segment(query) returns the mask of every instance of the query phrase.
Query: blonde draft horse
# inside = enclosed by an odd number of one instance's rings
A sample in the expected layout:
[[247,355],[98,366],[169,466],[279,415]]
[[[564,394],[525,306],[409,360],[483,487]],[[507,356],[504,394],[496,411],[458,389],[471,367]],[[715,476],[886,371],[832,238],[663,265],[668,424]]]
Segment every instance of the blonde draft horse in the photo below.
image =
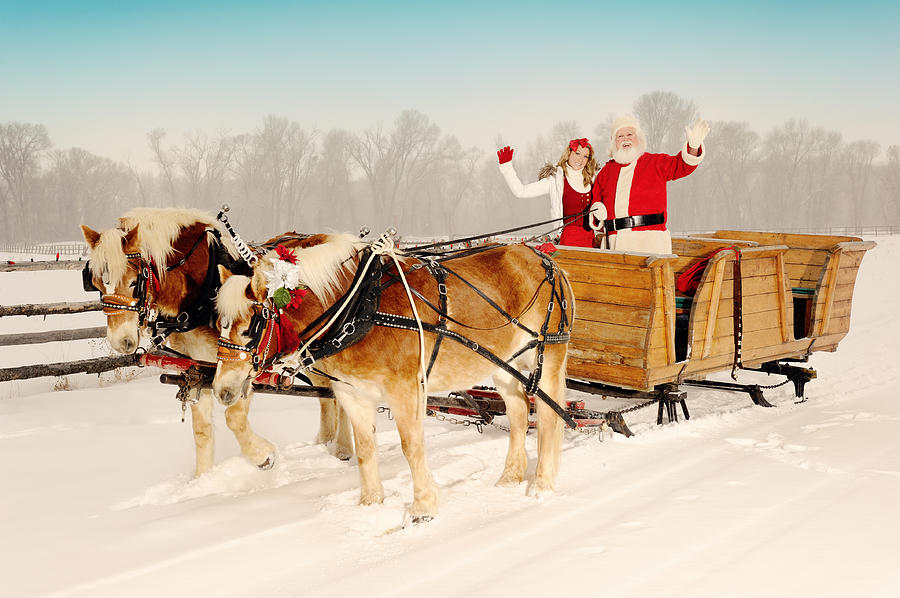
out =
[[[338,380],[331,387],[352,421],[361,485],[360,504],[382,503],[384,492],[378,469],[375,439],[375,406],[383,401],[390,407],[401,438],[401,446],[413,476],[413,500],[409,513],[414,521],[426,521],[438,513],[438,493],[425,459],[423,415],[417,379],[421,358],[418,332],[377,325],[359,342],[317,362],[314,366]],[[520,370],[536,368],[536,349],[516,354],[535,338],[522,328],[538,331],[547,321],[549,331],[556,331],[563,316],[567,335],[574,308],[572,290],[563,272],[548,257],[546,263],[533,249],[522,244],[497,246],[444,262],[455,275],[446,276],[447,328],[470,339]],[[510,426],[508,454],[497,486],[514,486],[524,481],[528,462],[525,443],[530,405],[520,380],[463,344],[444,337],[427,381],[429,391],[446,391],[470,387],[491,377],[505,401]],[[310,291],[299,306],[282,309],[279,328],[288,328],[308,339],[305,328],[346,292],[360,263],[362,244],[351,235],[317,235],[292,245],[302,281]],[[223,358],[223,346],[246,347],[249,324],[267,303],[266,273],[278,257],[271,251],[256,264],[252,278],[238,274],[225,279],[216,302],[223,337],[213,389],[217,396],[240,392],[251,373],[251,361]],[[540,497],[553,491],[558,472],[563,421],[544,401],[536,400],[538,454],[535,478],[527,492]],[[558,405],[564,404],[567,343],[544,345],[543,372],[538,387]],[[426,268],[411,267],[414,260],[406,260],[404,268],[409,286],[434,306],[440,305],[438,284]],[[412,315],[410,301],[402,283],[383,285],[377,314]],[[423,324],[438,324],[438,315],[417,297],[415,303]],[[429,360],[437,336],[426,331],[424,358]],[[472,287],[480,290],[506,312],[506,316],[486,302]],[[554,291],[544,266],[548,263],[558,283]]]
[[[91,250],[89,266],[94,286],[101,290],[107,322],[107,340],[114,351],[131,354],[138,348],[140,341],[142,313],[151,307],[164,316],[175,318],[188,303],[204,282],[210,257],[210,245],[206,229],[217,225],[209,215],[195,210],[137,208],[119,219],[119,227],[99,233],[82,224],[83,235]],[[274,465],[275,451],[271,443],[253,432],[248,421],[250,395],[226,407],[226,423],[235,435],[244,455],[262,469]],[[214,460],[211,390],[200,390],[197,402],[191,405],[192,425],[196,451],[195,476],[211,470]],[[184,333],[173,333],[165,340],[169,347],[198,361],[215,362],[218,332],[206,325]],[[353,454],[348,424],[339,436],[334,399],[323,399],[322,419],[319,440],[325,442],[338,438],[337,456],[347,459]],[[153,280],[146,280],[145,298],[136,297],[140,270],[153,271]],[[184,263],[168,271],[168,266],[183,259]],[[237,255],[231,246],[225,244],[231,255]]]

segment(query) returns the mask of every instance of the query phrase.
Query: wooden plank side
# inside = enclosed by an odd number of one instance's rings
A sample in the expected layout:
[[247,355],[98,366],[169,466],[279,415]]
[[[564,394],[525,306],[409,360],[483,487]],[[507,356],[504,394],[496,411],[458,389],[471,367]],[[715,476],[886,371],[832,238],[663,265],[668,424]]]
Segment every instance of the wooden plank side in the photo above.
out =
[[780,288],[776,284],[776,295],[778,299],[778,314],[777,316],[782,328],[782,342],[786,342],[792,339],[793,335],[793,304],[792,299],[789,294],[791,290],[789,281],[786,278],[783,259],[783,255],[774,258],[775,272],[776,281],[780,281]]
[[[809,339],[801,339],[787,343],[750,350],[742,352],[742,362],[747,366],[753,367],[767,361],[789,358],[802,358],[809,350],[810,343]],[[715,372],[730,370],[733,363],[733,351],[727,353],[719,354],[704,360],[691,360],[685,366],[683,378],[689,378],[700,375],[704,375]]]
[[846,285],[852,288],[855,284],[858,272],[858,266],[850,266],[846,265],[843,260],[841,266],[838,270],[837,277],[835,282],[837,286]]
[[824,334],[828,326],[828,322],[831,316],[830,309],[834,294],[835,286],[835,282],[840,265],[840,260],[841,256],[840,252],[836,252],[829,255],[825,263],[821,282],[816,293],[816,299],[813,308],[813,316],[811,326],[812,334],[809,336],[818,336]]
[[577,301],[586,300],[610,304],[649,308],[651,300],[651,291],[647,289],[636,289],[604,285],[590,284],[570,280],[571,285]]
[[623,268],[612,268],[601,265],[584,263],[574,263],[560,264],[570,281],[575,281],[593,284],[600,284],[615,287],[648,288],[651,283],[651,273],[649,269]]
[[[664,263],[662,267],[654,270],[657,275],[658,284],[662,287],[661,317],[664,325],[665,342],[667,357],[667,364],[675,363],[676,359],[675,342],[675,318],[676,314],[675,305],[675,299],[674,278],[671,263]],[[652,344],[648,347],[648,351],[654,348]]]
[[577,299],[575,313],[577,319],[646,328],[650,325],[650,308],[636,308],[632,306],[628,306],[592,301],[584,299]]
[[634,367],[643,367],[645,359],[645,353],[643,349],[634,347],[628,347],[612,343],[603,343],[598,341],[585,339],[572,339],[568,346],[569,355],[577,357],[585,361],[589,361],[611,365],[628,365]]
[[828,322],[827,326],[823,332],[822,336],[827,335],[845,333],[849,332],[850,326],[850,316],[838,317],[832,316]]
[[622,365],[609,365],[593,362],[586,362],[576,358],[569,358],[567,369],[567,376],[638,390],[650,390],[647,384],[647,374],[643,368],[635,368]]
[[[742,310],[742,314],[749,314],[778,309],[778,300],[777,293],[773,291],[768,293],[762,293],[743,297]],[[733,301],[729,292],[728,301],[721,302],[718,311],[720,316],[731,316],[733,312]],[[694,302],[691,308],[692,312],[696,309],[698,318],[706,319],[702,314],[709,311],[706,305],[709,302]]]
[[559,246],[558,251],[553,254],[553,260],[560,264],[568,260],[575,262],[584,262],[594,264],[615,264],[637,266],[647,266],[649,262],[660,257],[653,255],[625,252],[584,248],[576,248]]
[[572,337],[580,340],[613,343],[620,345],[646,349],[649,345],[656,346],[665,346],[665,328],[661,326],[646,328],[616,325],[598,322],[587,321],[576,318],[572,330]]
[[762,245],[781,244],[791,247],[824,248],[830,248],[839,243],[846,242],[860,242],[862,238],[847,236],[789,233],[725,230],[719,230],[711,235],[703,235],[719,238],[746,239],[758,242]]

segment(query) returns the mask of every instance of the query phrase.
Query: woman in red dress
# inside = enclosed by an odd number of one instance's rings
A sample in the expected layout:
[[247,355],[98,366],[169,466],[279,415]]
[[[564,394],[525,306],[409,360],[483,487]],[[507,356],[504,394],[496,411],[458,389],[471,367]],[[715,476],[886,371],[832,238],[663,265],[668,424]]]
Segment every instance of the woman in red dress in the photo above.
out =
[[563,220],[564,226],[559,241],[559,245],[593,247],[594,230],[584,226],[587,221],[582,214],[591,204],[591,188],[598,170],[593,147],[585,138],[570,141],[555,167],[547,163],[541,170],[538,181],[528,184],[523,184],[517,175],[511,161],[514,150],[507,146],[498,151],[499,168],[513,194],[520,198],[529,198],[548,194],[550,198],[551,218]]

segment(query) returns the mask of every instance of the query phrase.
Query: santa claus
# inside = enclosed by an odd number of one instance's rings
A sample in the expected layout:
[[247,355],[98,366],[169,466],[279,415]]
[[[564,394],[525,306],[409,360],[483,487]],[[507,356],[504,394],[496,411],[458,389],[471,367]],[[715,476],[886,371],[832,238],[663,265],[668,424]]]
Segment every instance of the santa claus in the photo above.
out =
[[592,190],[592,223],[598,228],[602,225],[608,248],[617,250],[667,254],[672,252],[671,236],[667,228],[667,182],[690,175],[701,162],[705,154],[704,140],[711,129],[706,121],[699,118],[694,125],[685,128],[687,140],[681,151],[674,155],[646,153],[646,139],[637,120],[630,116],[617,118],[612,127],[608,152],[611,159],[603,167],[597,177]]

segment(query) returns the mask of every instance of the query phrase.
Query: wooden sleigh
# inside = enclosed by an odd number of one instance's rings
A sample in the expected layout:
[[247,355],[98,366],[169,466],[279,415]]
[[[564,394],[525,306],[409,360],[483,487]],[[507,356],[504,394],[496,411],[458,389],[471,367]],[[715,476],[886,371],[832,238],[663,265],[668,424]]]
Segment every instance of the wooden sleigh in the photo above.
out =
[[[554,257],[569,276],[577,301],[567,372],[569,387],[613,396],[659,400],[659,422],[665,408],[671,420],[677,418],[676,403],[689,417],[680,386],[684,384],[748,392],[756,404],[767,405],[759,386],[706,381],[707,374],[733,369],[737,357],[735,341],[735,308],[739,309],[740,365],[745,369],[784,375],[794,383],[796,396],[803,398],[805,383],[816,376],[814,370],[791,364],[806,361],[814,351],[833,351],[849,330],[853,288],[863,255],[876,244],[851,237],[731,231],[718,231],[712,234],[673,238],[673,255],[653,255],[582,248],[561,247]],[[709,259],[696,292],[690,297],[676,291],[675,279],[698,260],[728,246],[738,249],[719,252]],[[740,295],[735,302],[735,263],[740,253]]]

